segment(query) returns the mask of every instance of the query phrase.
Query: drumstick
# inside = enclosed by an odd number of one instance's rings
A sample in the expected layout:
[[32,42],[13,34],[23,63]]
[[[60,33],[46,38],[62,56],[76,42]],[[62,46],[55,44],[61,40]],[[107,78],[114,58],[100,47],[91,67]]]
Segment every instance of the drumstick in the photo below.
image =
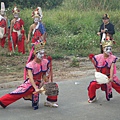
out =
[[41,90],[40,88],[40,90],[36,92],[37,91],[33,92],[33,94],[40,93],[44,92],[46,90]]
[[33,92],[33,94],[40,93],[41,93],[45,91],[44,87],[42,87],[38,90],[40,91],[35,92],[37,91]]

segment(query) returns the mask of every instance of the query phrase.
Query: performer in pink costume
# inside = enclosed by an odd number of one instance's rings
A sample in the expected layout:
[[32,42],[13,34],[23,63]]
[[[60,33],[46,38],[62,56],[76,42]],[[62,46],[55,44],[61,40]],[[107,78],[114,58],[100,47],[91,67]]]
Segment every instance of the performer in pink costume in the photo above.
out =
[[[115,65],[117,57],[113,55],[111,49],[112,51],[112,47],[113,41],[109,40],[105,40],[106,41],[102,42],[103,52],[103,54],[94,55],[92,54],[89,55],[90,60],[91,60],[95,67],[97,72],[103,73],[104,74],[108,76],[108,83],[100,84],[95,80],[91,81],[88,87],[88,98],[89,96],[88,102],[91,103],[95,101],[96,101],[97,97],[96,99],[96,90],[100,88],[101,88],[102,91],[105,91],[106,95],[106,99],[109,101],[112,96],[112,88],[114,88],[119,94],[120,92],[120,81],[116,75],[116,63]],[[108,39],[108,37],[106,38]]]
[[[32,102],[32,106],[34,109],[38,109],[39,103],[39,94],[37,93],[44,84],[45,82],[49,82],[49,80],[52,76],[51,75],[51,69],[50,67],[51,57],[44,57],[44,52],[42,43],[38,42],[37,44],[36,42],[32,48],[31,53],[25,68],[26,70],[25,74],[26,78],[23,84],[19,85],[17,89],[12,92],[1,97],[0,98],[0,105],[4,108],[8,107],[7,106],[20,99],[23,98],[26,100],[31,100]],[[46,101],[44,105],[47,106],[54,107],[58,107],[57,101],[57,97],[59,96],[47,96],[47,97]],[[36,92],[36,94],[33,94],[33,92]]]
[[0,45],[3,49],[5,45],[6,36],[7,32],[7,17],[5,15],[5,7],[4,2],[1,2],[1,6],[0,15]]

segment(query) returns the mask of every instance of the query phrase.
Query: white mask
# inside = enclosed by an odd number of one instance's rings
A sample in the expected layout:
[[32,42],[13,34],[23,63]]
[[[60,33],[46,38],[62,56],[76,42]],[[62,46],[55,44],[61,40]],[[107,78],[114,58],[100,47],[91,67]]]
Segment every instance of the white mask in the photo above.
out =
[[39,18],[34,18],[34,22],[36,23],[39,22]]
[[37,58],[41,60],[42,59],[42,55],[38,52],[37,54]]
[[1,15],[4,15],[6,13],[3,11],[1,11]]
[[14,17],[17,18],[20,16],[18,14],[14,14]]
[[42,59],[44,55],[44,51],[42,49],[41,51],[37,53],[37,57],[38,59]]
[[108,46],[104,48],[104,52],[108,55],[110,55],[112,52],[112,47],[110,46]]

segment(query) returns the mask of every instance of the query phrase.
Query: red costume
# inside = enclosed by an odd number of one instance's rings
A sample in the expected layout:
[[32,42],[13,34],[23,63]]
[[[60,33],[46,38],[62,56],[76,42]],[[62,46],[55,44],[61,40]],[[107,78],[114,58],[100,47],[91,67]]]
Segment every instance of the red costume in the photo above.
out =
[[4,48],[6,37],[7,36],[3,36],[6,34],[7,23],[5,18],[0,15],[0,46]]
[[[34,29],[34,31],[32,39],[32,43],[34,43],[38,41],[36,40],[40,40],[42,35],[39,29],[37,28],[38,29]],[[38,22],[38,24],[39,24],[39,23]]]
[[[14,23],[13,30],[11,34],[13,42],[14,48],[15,50],[17,44],[18,49],[18,52],[20,52],[24,54],[25,52],[25,47],[24,43],[25,39],[25,35],[24,32],[26,31],[22,30],[21,29],[23,25],[24,27],[24,22],[21,18],[17,18],[19,19]],[[12,44],[9,36],[9,50],[12,51]]]
[[[43,22],[40,22],[42,18],[42,11],[40,7],[36,7],[38,8],[36,10],[32,12],[32,18],[34,18],[35,25],[37,23],[36,27],[33,29],[32,34],[33,35],[32,38],[32,43],[34,43],[38,41],[39,40],[44,42],[45,44],[46,42],[46,37],[45,39],[46,30],[43,24],[41,23]],[[45,36],[44,37],[44,38],[41,37]],[[37,20],[36,21],[36,19],[37,19]]]
[[19,17],[19,12],[20,12],[17,7],[14,7],[13,12],[14,18],[11,22],[10,30],[10,34],[8,38],[9,38],[9,51],[13,51],[13,53],[17,46],[18,48],[18,52],[21,52],[23,55],[25,52],[25,48],[24,44],[25,38],[25,32],[23,26],[24,28],[24,21],[20,18]]

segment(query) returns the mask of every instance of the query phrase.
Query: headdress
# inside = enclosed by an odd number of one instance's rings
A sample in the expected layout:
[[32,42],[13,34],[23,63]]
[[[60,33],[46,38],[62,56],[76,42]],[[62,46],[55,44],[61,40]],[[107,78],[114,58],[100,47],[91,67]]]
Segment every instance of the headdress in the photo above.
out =
[[110,18],[108,14],[104,14],[102,18],[103,19],[109,19]]
[[34,45],[34,53],[36,53],[44,49],[45,44],[43,43],[45,42],[36,42]]
[[1,11],[5,11],[5,6],[4,2],[1,2]]
[[41,7],[37,7],[40,17],[41,20],[43,16]]
[[37,18],[35,17],[40,18],[40,17],[38,9],[35,9],[32,13],[32,18]]
[[32,18],[38,17],[38,18],[42,19],[43,16],[41,7],[37,7],[32,13]]
[[102,43],[102,47],[112,46],[113,45],[113,41],[111,40],[104,40]]
[[15,6],[13,10],[12,11],[13,14],[17,14],[21,11]]

